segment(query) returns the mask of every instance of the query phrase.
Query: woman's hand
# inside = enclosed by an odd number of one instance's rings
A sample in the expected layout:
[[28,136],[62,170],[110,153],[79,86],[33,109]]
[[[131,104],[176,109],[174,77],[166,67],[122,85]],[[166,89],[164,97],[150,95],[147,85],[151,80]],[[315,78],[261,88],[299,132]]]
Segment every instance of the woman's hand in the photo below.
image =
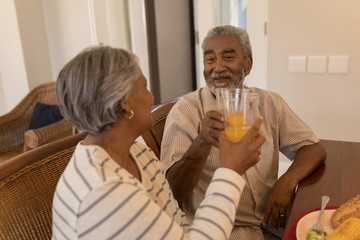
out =
[[232,142],[228,140],[224,132],[220,135],[220,149],[221,167],[229,168],[237,172],[241,175],[248,169],[256,164],[260,159],[259,157],[261,153],[260,147],[264,143],[265,139],[258,134],[262,121],[262,117],[259,117],[252,126],[244,137],[240,141],[236,142]]

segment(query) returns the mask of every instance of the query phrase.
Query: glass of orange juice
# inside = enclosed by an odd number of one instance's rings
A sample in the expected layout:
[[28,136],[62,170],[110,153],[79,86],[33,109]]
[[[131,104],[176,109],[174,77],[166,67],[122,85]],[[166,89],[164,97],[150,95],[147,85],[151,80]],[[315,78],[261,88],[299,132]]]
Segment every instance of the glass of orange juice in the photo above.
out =
[[223,114],[223,104],[224,106],[223,102],[225,91],[227,91],[227,89],[225,88],[216,88],[215,90],[216,106],[216,110]]
[[234,90],[229,90],[224,92],[223,105],[223,111],[225,122],[225,134],[229,140],[234,142],[238,141],[245,135],[259,115],[258,106],[259,98],[257,94],[251,92],[247,89],[236,89]]

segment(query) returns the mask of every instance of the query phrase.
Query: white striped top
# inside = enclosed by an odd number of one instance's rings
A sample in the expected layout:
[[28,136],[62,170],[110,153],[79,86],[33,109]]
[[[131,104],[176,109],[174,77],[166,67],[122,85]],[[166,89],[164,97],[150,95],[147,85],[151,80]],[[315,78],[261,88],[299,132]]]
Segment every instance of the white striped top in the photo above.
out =
[[118,165],[101,147],[93,145],[83,145],[79,143],[70,161],[58,183],[54,197],[53,206],[53,239],[228,239],[234,222],[236,210],[245,181],[242,177],[230,169],[220,168],[215,172],[213,180],[208,189],[205,199],[201,204],[196,214],[193,224],[189,227],[182,212],[173,196],[159,161],[150,149],[140,143],[133,143],[130,152],[138,167],[142,182],[139,181],[126,170]]

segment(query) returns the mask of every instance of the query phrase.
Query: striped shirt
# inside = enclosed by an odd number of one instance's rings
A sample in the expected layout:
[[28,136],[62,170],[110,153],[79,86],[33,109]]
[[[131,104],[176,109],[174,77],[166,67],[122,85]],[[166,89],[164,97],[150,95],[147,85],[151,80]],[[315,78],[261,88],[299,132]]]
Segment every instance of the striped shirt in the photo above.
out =
[[[298,150],[303,146],[312,144],[319,141],[309,127],[293,112],[282,98],[278,94],[256,88],[250,88],[250,92],[258,93],[259,97],[259,113],[264,118],[259,132],[265,139],[265,143],[261,147],[262,152],[260,161],[253,167],[249,168],[244,175],[246,181],[246,185],[242,194],[236,216],[235,225],[240,226],[250,234],[238,235],[242,237],[236,239],[260,239],[256,236],[263,233],[260,228],[264,214],[268,198],[273,186],[277,180],[279,161],[279,151],[286,155],[289,159],[293,159]],[[173,107],[167,117],[164,133],[161,146],[161,162],[165,171],[182,158],[194,140],[198,135],[201,129],[201,122],[204,117],[206,112],[216,109],[216,99],[207,86],[206,86],[181,98]],[[190,195],[184,202],[184,211],[189,215],[193,215],[201,202],[204,198],[205,194],[215,170],[220,166],[220,157],[218,148],[213,146],[206,161],[198,183]]]
[[72,157],[58,183],[53,202],[53,239],[227,239],[230,234],[234,221],[237,206],[245,182],[241,176],[229,169],[221,168],[216,172],[207,192],[206,197],[200,206],[192,226],[188,226],[183,213],[179,208],[177,202],[174,198],[159,161],[151,150],[140,143],[134,143],[131,147],[130,154],[138,167],[141,178],[141,183],[125,169],[118,165],[101,147],[93,145],[83,145],[79,142]]

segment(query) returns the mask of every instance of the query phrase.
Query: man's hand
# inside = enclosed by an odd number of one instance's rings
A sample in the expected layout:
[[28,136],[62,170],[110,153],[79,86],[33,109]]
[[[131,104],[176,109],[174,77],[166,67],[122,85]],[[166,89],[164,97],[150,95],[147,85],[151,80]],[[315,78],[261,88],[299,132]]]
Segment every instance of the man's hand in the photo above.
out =
[[202,128],[199,134],[199,135],[203,141],[218,148],[219,148],[219,137],[221,133],[224,129],[224,122],[222,114],[217,111],[213,110],[206,112],[204,119],[202,121]]
[[291,186],[288,182],[280,178],[275,184],[271,193],[269,197],[263,221],[263,225],[266,226],[269,221],[271,215],[272,217],[272,224],[275,229],[277,229],[279,225],[283,228],[285,227],[287,215],[290,213],[290,209],[295,193],[295,187]]
[[263,223],[265,225],[267,225],[270,217],[272,214],[272,224],[276,229],[280,223],[280,227],[284,227],[286,223],[286,219],[290,212],[290,208],[295,194],[295,188],[298,183],[309,175],[323,163],[326,157],[326,153],[324,149],[320,143],[317,143],[304,146],[297,152],[293,161],[289,168],[283,176],[278,180],[274,186],[269,198],[265,212]]

